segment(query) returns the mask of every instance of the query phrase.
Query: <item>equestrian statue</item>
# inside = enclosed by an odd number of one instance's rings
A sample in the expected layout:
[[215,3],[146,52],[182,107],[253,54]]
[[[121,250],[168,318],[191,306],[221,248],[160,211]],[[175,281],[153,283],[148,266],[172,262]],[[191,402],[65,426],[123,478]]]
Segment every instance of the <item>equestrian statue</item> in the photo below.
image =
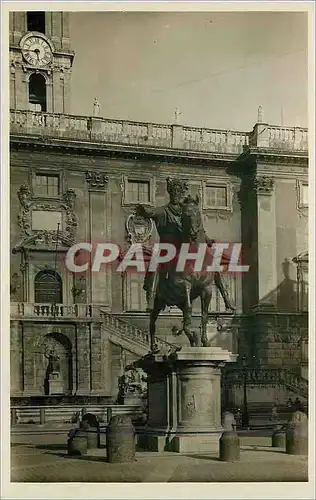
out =
[[[193,266],[187,265],[184,271],[176,271],[176,259],[168,263],[162,264],[153,272],[147,269],[143,287],[146,292],[147,303],[150,316],[150,330],[151,352],[157,349],[155,342],[156,321],[160,313],[167,306],[176,306],[183,312],[183,327],[178,333],[186,333],[191,346],[197,345],[196,337],[192,331],[192,301],[199,297],[201,301],[201,337],[199,341],[203,347],[208,346],[207,331],[208,312],[212,294],[212,287],[214,283],[219,290],[225,303],[226,311],[235,311],[224,286],[219,272],[196,272]],[[137,205],[136,214],[146,219],[151,218],[155,223],[161,243],[173,244],[177,250],[177,256],[183,243],[189,244],[190,252],[196,250],[201,243],[207,244],[207,250],[204,265],[212,258],[211,246],[216,242],[206,235],[199,206],[199,199],[187,195],[188,185],[184,180],[167,178],[167,190],[170,199],[168,204],[162,207],[154,208],[141,205]]]

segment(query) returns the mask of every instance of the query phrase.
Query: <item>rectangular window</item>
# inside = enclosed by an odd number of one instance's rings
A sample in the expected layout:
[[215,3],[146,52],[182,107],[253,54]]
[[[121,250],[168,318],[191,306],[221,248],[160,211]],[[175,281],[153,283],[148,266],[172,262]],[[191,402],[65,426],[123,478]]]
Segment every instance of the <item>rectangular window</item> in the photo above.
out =
[[149,203],[150,201],[150,185],[149,181],[128,181],[127,188],[127,199],[129,203]]
[[56,197],[59,195],[59,176],[51,175],[47,175],[38,174],[36,177],[35,194],[39,196]]
[[39,32],[45,34],[45,12],[33,11],[29,11],[31,12],[27,12],[27,31],[34,31]]
[[210,208],[224,208],[224,209],[228,208],[228,204],[227,187],[223,186],[207,185],[205,188],[205,207]]

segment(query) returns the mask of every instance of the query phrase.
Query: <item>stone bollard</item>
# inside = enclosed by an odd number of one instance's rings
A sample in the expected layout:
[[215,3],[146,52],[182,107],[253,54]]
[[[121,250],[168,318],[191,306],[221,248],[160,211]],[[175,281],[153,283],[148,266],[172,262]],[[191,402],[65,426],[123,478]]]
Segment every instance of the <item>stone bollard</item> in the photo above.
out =
[[41,425],[45,424],[45,408],[40,408],[40,423]]
[[220,439],[219,445],[220,449],[220,454],[219,459],[222,461],[231,462],[235,461],[239,461],[240,457],[240,441],[238,435],[234,430],[231,431],[224,431]]
[[86,423],[87,425],[87,435],[88,449],[95,448],[99,448],[100,446],[100,429],[99,422],[95,414],[90,413],[86,413],[82,418],[82,422]]
[[17,425],[18,421],[17,412],[16,408],[12,408],[11,411],[11,425]]
[[306,414],[300,411],[293,412],[292,418],[287,427],[286,434],[286,453],[292,455],[308,455],[308,419]]
[[106,430],[106,440],[107,460],[111,463],[116,463],[133,462],[135,459],[135,430],[132,424],[130,417],[126,415],[117,415],[112,418]]
[[228,462],[237,461],[240,459],[240,441],[238,436],[235,430],[236,426],[236,421],[233,414],[229,412],[225,412],[222,422],[222,426],[224,427],[224,431],[220,439],[219,444],[219,460]]
[[107,423],[108,425],[110,421],[112,417],[113,412],[112,409],[113,408],[107,408]]
[[79,428],[71,430],[68,436],[69,438],[67,443],[68,449],[68,456],[81,456],[87,454],[88,445],[88,441],[87,434],[88,424],[82,421]]
[[283,426],[279,425],[278,425],[273,432],[272,437],[272,447],[276,447],[283,448],[285,447],[285,431]]

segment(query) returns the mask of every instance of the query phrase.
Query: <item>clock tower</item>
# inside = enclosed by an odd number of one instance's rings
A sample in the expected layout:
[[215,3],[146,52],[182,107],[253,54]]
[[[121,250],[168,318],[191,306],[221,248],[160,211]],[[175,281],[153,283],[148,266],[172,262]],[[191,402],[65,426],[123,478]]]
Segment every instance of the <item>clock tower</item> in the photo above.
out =
[[15,109],[70,114],[70,87],[71,71],[74,55],[70,49],[69,38],[69,12],[41,12],[31,11],[29,12],[10,12],[10,25],[9,29],[10,43],[10,108]]

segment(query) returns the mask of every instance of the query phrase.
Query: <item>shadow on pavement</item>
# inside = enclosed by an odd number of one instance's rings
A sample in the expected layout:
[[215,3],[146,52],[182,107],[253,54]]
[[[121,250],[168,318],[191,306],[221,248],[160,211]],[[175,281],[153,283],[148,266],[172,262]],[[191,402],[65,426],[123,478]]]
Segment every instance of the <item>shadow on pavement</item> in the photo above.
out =
[[[204,455],[196,454],[185,454],[181,456],[185,456],[189,458],[201,459],[204,460],[215,461],[220,462],[219,457],[213,456]],[[180,454],[179,454],[180,456],[182,455]]]
[[45,450],[67,450],[67,444],[45,444],[43,445],[36,445],[35,447],[36,449]]

